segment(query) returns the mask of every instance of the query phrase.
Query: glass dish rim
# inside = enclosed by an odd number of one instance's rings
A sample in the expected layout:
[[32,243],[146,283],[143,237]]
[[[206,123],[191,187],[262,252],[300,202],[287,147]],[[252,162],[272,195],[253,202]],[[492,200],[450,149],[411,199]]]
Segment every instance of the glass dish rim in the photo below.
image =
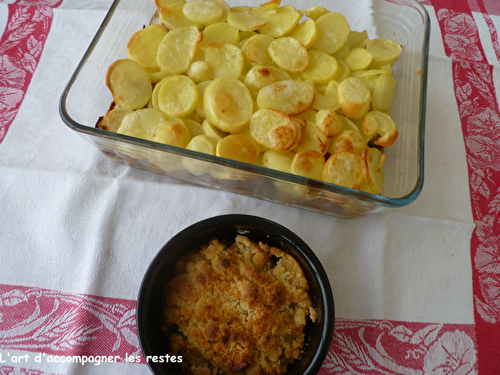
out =
[[[421,61],[420,82],[419,115],[417,145],[417,176],[415,186],[406,195],[395,198],[390,198],[313,179],[263,167],[220,157],[204,154],[186,149],[115,133],[101,129],[80,124],[72,119],[67,110],[66,100],[74,82],[87,61],[111,19],[121,0],[114,0],[100,26],[71,76],[60,97],[59,104],[59,114],[64,123],[70,128],[80,133],[92,136],[99,135],[103,138],[116,140],[120,142],[148,148],[216,164],[243,171],[250,172],[263,177],[300,185],[306,187],[312,187],[320,190],[384,207],[394,208],[406,206],[411,203],[420,195],[424,181],[424,164],[426,107],[428,64],[430,37],[430,17],[425,7],[416,0],[402,0],[418,10],[424,19],[424,26],[423,47]],[[382,2],[393,2],[390,0],[371,0]]]

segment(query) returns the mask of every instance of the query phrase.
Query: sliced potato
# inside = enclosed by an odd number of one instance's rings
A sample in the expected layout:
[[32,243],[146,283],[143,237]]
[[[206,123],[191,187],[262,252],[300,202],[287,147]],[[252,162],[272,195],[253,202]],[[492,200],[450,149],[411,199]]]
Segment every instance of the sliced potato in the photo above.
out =
[[315,122],[306,122],[307,125],[306,128],[304,139],[300,145],[294,149],[297,152],[308,150],[313,150],[323,155],[324,155],[328,149],[328,138],[321,133],[317,128]]
[[235,78],[229,77],[219,77],[212,81],[206,88],[204,92],[204,110],[207,120],[213,125],[225,132],[237,132],[242,130],[249,122],[253,112],[253,101],[249,91],[244,84]]
[[393,76],[389,74],[382,74],[377,77],[372,93],[372,106],[373,110],[384,112],[388,111],[392,106],[396,88],[396,82]]
[[164,116],[161,112],[151,108],[145,108],[133,111],[125,116],[122,120],[121,124],[117,131],[117,133],[129,136],[148,140],[152,141],[157,128],[160,124],[166,120]]
[[117,132],[121,124],[123,118],[127,115],[133,111],[122,107],[115,107],[107,112],[101,120],[97,126],[98,128],[112,132]]
[[371,103],[371,91],[362,79],[355,77],[348,77],[341,82],[338,87],[338,98],[340,107],[343,113],[348,117],[355,119],[363,118],[369,111]]
[[260,5],[260,7],[266,10],[272,10],[276,9],[280,6],[281,2],[281,0],[271,0],[267,2]]
[[234,45],[230,44],[223,44],[218,42],[210,43],[205,50],[205,60],[210,67],[213,74],[213,78],[226,77],[238,78],[242,74],[244,63],[243,56],[240,49]]
[[293,6],[289,5],[285,5],[276,9],[266,11],[263,17],[267,24],[260,28],[260,33],[276,38],[290,34],[299,22],[301,15]]
[[368,35],[366,30],[365,30],[361,32],[355,31],[351,31],[349,35],[348,39],[350,43],[351,49],[360,48],[365,48],[366,44],[366,42],[368,39]]
[[222,157],[246,163],[253,164],[255,163],[260,153],[260,146],[254,139],[246,135],[240,134],[231,134],[218,141],[216,149],[216,155]]
[[328,54],[333,54],[339,50],[347,42],[350,31],[351,31],[350,26],[346,19],[341,13],[333,12],[328,12],[319,17],[316,21],[317,36],[311,48],[324,52]]
[[343,130],[339,135],[330,141],[328,148],[328,152],[331,154],[346,151],[358,154],[360,155],[362,151],[366,148],[367,142],[359,131],[347,128]]
[[383,188],[383,170],[382,170],[386,160],[386,156],[379,149],[375,148],[371,148],[367,147],[363,151],[361,155],[361,160],[365,179],[374,194],[380,194]]
[[257,30],[266,25],[266,21],[259,17],[257,17],[249,13],[244,13],[232,12],[228,14],[227,20],[228,24],[237,29],[243,31],[249,32]]
[[330,12],[328,10],[321,6],[313,6],[306,9],[305,14],[307,17],[315,21],[321,17],[323,15]]
[[303,112],[312,107],[315,96],[314,87],[308,83],[300,80],[283,80],[285,81],[276,82],[262,88],[257,95],[257,104],[260,109],[271,108],[284,112],[288,115],[295,116]]
[[370,65],[373,59],[373,57],[370,52],[363,48],[355,48],[350,51],[345,58],[344,61],[347,65],[351,71],[366,70]]
[[164,23],[166,27],[170,30],[181,27],[198,26],[188,19],[186,17],[184,14],[183,9],[186,2],[172,2],[171,4],[164,7],[160,8],[159,12],[159,16],[160,20]]
[[370,111],[365,117],[363,121],[363,128],[366,135],[374,140],[374,143],[380,146],[387,147],[394,143],[398,136],[398,131],[396,126],[394,122],[390,116],[382,112],[378,111]]
[[306,49],[310,47],[315,40],[317,35],[316,23],[312,19],[308,19],[303,22],[297,25],[290,36],[300,41]]
[[193,82],[197,84],[204,81],[211,80],[215,77],[212,69],[210,65],[207,61],[193,61],[189,66],[186,72],[186,74]]
[[319,110],[316,115],[315,122],[314,120],[317,130],[327,138],[332,138],[337,137],[341,133],[344,128],[344,123],[341,118],[335,111],[329,110]]
[[268,50],[270,45],[275,39],[267,35],[258,34],[248,39],[248,41],[241,47],[248,60],[251,66],[270,66],[273,61],[270,55]]
[[340,68],[337,59],[323,52],[314,50],[310,50],[308,54],[309,56],[309,63],[307,67],[300,74],[303,80],[309,80],[313,81],[317,85],[327,85],[330,80],[334,79],[340,74],[339,70]]
[[165,81],[162,85],[158,94],[158,108],[167,115],[175,117],[183,117],[191,113],[194,109],[199,97],[198,86],[186,76],[182,75],[175,75],[165,79]]
[[222,17],[223,13],[223,8],[218,2],[210,0],[191,0],[183,6],[183,12],[186,18],[195,24],[201,24],[207,26],[218,21]]
[[186,3],[186,0],[154,0],[154,2],[158,10],[159,10],[162,8],[167,7],[174,3]]
[[338,95],[338,91],[339,83],[335,80],[331,80],[328,84],[323,94],[316,93],[315,100],[313,104],[313,108],[317,111],[323,110],[336,111],[340,108],[339,100]]
[[244,81],[245,86],[248,88],[253,97],[256,97],[259,90],[268,85],[272,83],[291,79],[290,75],[285,71],[277,67],[271,66],[254,66],[246,75]]
[[309,63],[309,55],[307,50],[301,42],[292,37],[281,37],[271,42],[268,49],[269,54],[274,62],[281,68],[287,71],[298,73],[303,72],[307,67]]
[[312,150],[306,150],[299,152],[295,155],[290,168],[290,172],[297,175],[314,179],[321,180],[322,178],[322,172],[324,168],[325,164],[325,160],[324,155],[316,151]]
[[252,115],[250,122],[250,132],[252,137],[260,144],[272,150],[281,151],[289,151],[296,145],[298,133],[298,129],[295,123],[283,112],[272,109],[260,109]]
[[163,38],[167,34],[167,30],[163,27],[157,24],[153,24],[138,31],[132,35],[127,45],[127,51],[128,57],[138,63],[148,72],[155,72],[160,70],[156,59],[159,45]]
[[213,80],[206,80],[208,81],[199,82],[201,83],[197,84],[199,96],[198,100],[195,106],[195,110],[198,115],[203,118],[206,118],[206,115],[204,111],[204,92],[206,88],[212,81]]
[[237,45],[240,41],[239,31],[235,28],[229,24],[225,22],[218,22],[220,23],[215,23],[208,26],[202,32],[203,36],[203,40],[199,43],[198,47],[202,52],[207,48],[210,43],[217,42],[224,44],[230,44]]
[[132,110],[141,108],[147,105],[151,98],[152,94],[152,85],[149,77],[145,70],[135,61],[128,59],[123,59],[115,61],[111,64],[107,71],[106,78],[106,84],[110,91],[116,104],[122,107]]
[[197,135],[191,138],[191,139],[186,147],[186,149],[211,155],[215,155],[217,146],[218,140],[212,137],[202,134],[204,135]]
[[359,189],[364,179],[363,168],[361,162],[361,156],[354,153],[344,151],[331,155],[326,162],[322,174],[322,180],[326,182],[354,189]]
[[186,118],[184,118],[183,121],[187,128],[191,137],[192,138],[198,135],[203,135],[205,134],[203,130],[202,125],[198,122],[194,120]]
[[202,124],[202,127],[204,134],[218,141],[228,135],[228,133],[224,132],[211,124],[206,120],[204,120]]
[[158,126],[153,137],[153,141],[177,147],[185,148],[191,139],[188,128],[186,126],[182,121],[166,120],[168,121],[161,122]]
[[389,39],[381,38],[377,38],[372,40],[368,40],[366,43],[366,49],[373,56],[373,60],[370,66],[371,69],[378,69],[382,66],[387,64],[391,66],[396,62],[399,57],[402,49],[401,45],[394,41]]
[[179,27],[168,32],[162,40],[158,49],[157,61],[159,66],[162,70],[172,74],[179,74],[184,72],[187,70],[196,51],[198,43],[202,40],[203,36],[196,26],[191,26],[189,27]]
[[264,167],[284,172],[290,173],[290,169],[293,159],[295,155],[294,153],[289,151],[285,152],[272,150],[268,150],[263,153],[262,158],[262,164]]

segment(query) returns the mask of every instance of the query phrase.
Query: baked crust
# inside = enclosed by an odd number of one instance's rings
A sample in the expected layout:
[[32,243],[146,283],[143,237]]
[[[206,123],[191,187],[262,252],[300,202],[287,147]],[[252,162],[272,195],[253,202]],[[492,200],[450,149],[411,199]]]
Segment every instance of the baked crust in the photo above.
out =
[[318,317],[308,293],[309,285],[301,267],[291,255],[277,248],[252,242],[246,236],[238,235],[232,245],[226,246],[214,238],[198,252],[186,255],[176,265],[176,276],[168,283],[166,302],[164,310],[165,326],[177,330],[170,338],[170,354],[183,356],[182,366],[188,374],[228,374],[235,373],[252,375],[261,374],[285,374],[288,365],[300,357],[304,344],[307,315],[313,323]]

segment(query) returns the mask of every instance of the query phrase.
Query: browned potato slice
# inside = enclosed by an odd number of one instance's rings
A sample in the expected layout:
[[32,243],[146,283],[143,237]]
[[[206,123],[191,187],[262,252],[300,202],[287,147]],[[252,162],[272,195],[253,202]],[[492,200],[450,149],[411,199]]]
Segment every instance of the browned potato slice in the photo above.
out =
[[253,164],[255,163],[260,153],[260,147],[254,139],[246,135],[240,134],[231,134],[218,141],[216,149],[216,155],[222,157],[246,163]]
[[293,159],[295,155],[293,152],[287,151],[289,152],[284,152],[272,150],[268,150],[263,153],[262,160],[262,164],[264,167],[284,172],[290,173],[290,169]]
[[156,58],[159,45],[163,38],[167,34],[167,30],[161,26],[156,24],[153,24],[138,31],[132,35],[127,45],[127,51],[128,57],[138,63],[148,72],[152,72],[159,71],[159,67]]
[[253,112],[253,101],[249,91],[244,84],[235,78],[229,77],[219,77],[212,81],[206,88],[204,94],[204,111],[207,119],[210,123],[223,131],[235,133],[240,131],[248,124]]
[[172,74],[179,74],[184,72],[187,70],[196,51],[198,43],[202,40],[203,36],[196,26],[189,27],[180,27],[172,30],[167,33],[159,45],[157,59],[160,69]]
[[281,37],[271,42],[268,49],[269,54],[275,63],[281,68],[290,72],[299,73],[304,71],[307,67],[309,63],[309,55],[307,50],[301,42],[292,37]]
[[257,34],[257,35],[250,37],[246,43],[241,47],[246,56],[251,66],[270,66],[273,61],[270,55],[268,50],[270,45],[275,39],[267,35]]
[[243,70],[244,63],[243,56],[240,49],[234,45],[230,44],[224,44],[217,42],[212,42],[205,50],[205,60],[209,65],[213,73],[213,78],[225,77],[239,78]]
[[364,117],[369,111],[371,103],[371,91],[362,79],[355,77],[348,77],[341,82],[338,87],[338,97],[340,108],[346,116],[355,119],[359,119]]
[[203,40],[199,43],[198,48],[203,52],[208,46],[208,45],[214,42],[218,42],[224,44],[230,44],[237,45],[240,41],[239,31],[235,28],[229,24],[225,22],[218,22],[220,23],[215,23],[208,26],[202,32],[203,36]]
[[325,182],[334,184],[354,189],[359,189],[364,179],[363,169],[360,155],[353,153],[344,151],[331,155],[326,162],[322,174],[322,180]]
[[135,61],[128,59],[123,59],[113,62],[108,69],[106,77],[106,84],[110,91],[116,104],[122,107],[133,110],[141,108],[147,105],[151,98],[152,94],[152,85],[148,75],[144,69]]
[[101,129],[113,132],[117,132],[121,124],[123,118],[127,115],[133,111],[122,107],[115,107],[107,112],[106,114],[99,123],[97,127]]
[[373,58],[370,52],[363,48],[355,48],[350,51],[345,58],[344,61],[347,65],[351,71],[366,70],[370,65],[373,59]]
[[255,66],[245,75],[244,83],[251,93],[251,94],[256,96],[259,90],[268,85],[272,83],[291,79],[290,75],[285,71],[277,67],[271,66]]
[[205,26],[212,24],[219,20],[222,16],[224,12],[222,6],[218,2],[210,0],[191,0],[183,5],[183,12],[186,18],[195,24],[201,24]]
[[393,76],[389,74],[380,74],[375,83],[372,93],[372,106],[373,110],[384,112],[388,111],[392,107],[394,96],[395,96],[396,82]]
[[145,108],[133,111],[125,116],[122,121],[117,133],[127,135],[133,137],[140,138],[152,141],[158,125],[166,120],[164,116],[161,112],[151,108]]
[[314,102],[315,94],[313,85],[301,80],[286,80],[284,81],[276,82],[262,88],[259,92],[257,98],[257,104],[260,109],[271,108],[284,112],[288,115],[296,116],[310,108],[311,108]]
[[307,67],[300,75],[304,80],[311,80],[317,85],[327,85],[329,81],[336,78],[340,73],[339,69],[340,69],[337,59],[321,51],[309,50],[309,63]]
[[317,36],[311,48],[322,51],[328,54],[333,54],[342,48],[348,39],[349,34],[351,30],[347,21],[342,14],[335,12],[328,12],[319,17],[316,21]]
[[316,113],[315,123],[316,127],[319,131],[323,135],[328,138],[332,138],[336,137],[341,133],[345,126],[343,122],[341,117],[334,111],[330,110],[321,110]]
[[325,160],[324,155],[316,151],[312,150],[305,150],[296,154],[292,162],[290,169],[291,173],[302,176],[314,179],[321,180],[322,178],[322,172],[324,168],[325,164]]
[[343,130],[339,135],[330,141],[328,149],[328,152],[332,154],[345,151],[360,154],[368,144],[359,131],[347,128],[348,129]]
[[370,148],[366,147],[363,151],[361,155],[361,160],[365,179],[374,194],[380,194],[382,190],[383,186],[383,171],[382,169],[384,165],[386,160],[386,156],[379,149],[375,148]]
[[366,41],[366,49],[373,56],[373,60],[370,66],[371,69],[378,69],[382,66],[387,64],[391,66],[397,61],[401,52],[402,48],[398,43],[392,40],[388,39],[380,38],[375,39]]
[[270,149],[278,151],[289,151],[296,145],[298,133],[297,125],[283,112],[271,109],[260,109],[253,114],[250,121],[250,132],[252,137],[260,144]]
[[263,17],[266,22],[266,25],[260,28],[260,33],[268,35],[274,38],[278,38],[282,36],[290,34],[298,23],[302,15],[291,5],[286,5],[273,10],[269,10],[265,13]]
[[165,79],[165,81],[162,85],[158,94],[158,108],[167,115],[174,117],[183,117],[191,113],[194,109],[199,97],[198,86],[186,76],[182,75],[175,75]]
[[303,44],[305,48],[309,48],[312,44],[316,38],[317,34],[316,25],[313,19],[308,19],[303,22],[297,25],[290,36],[300,41]]
[[257,30],[266,24],[266,21],[259,17],[257,17],[249,13],[232,12],[228,14],[227,21],[230,25],[239,30],[248,32]]
[[185,148],[189,142],[191,138],[189,131],[185,124],[181,121],[168,120],[159,124],[153,137],[153,141],[169,145],[178,147]]
[[328,148],[328,140],[317,128],[315,122],[306,122],[306,129],[304,139],[301,144],[301,145],[294,149],[297,152],[308,150],[313,150],[323,155],[325,154]]
[[398,131],[396,126],[394,122],[390,116],[382,112],[378,111],[370,111],[366,116],[363,121],[363,128],[366,134],[370,138],[375,137],[374,143],[380,146],[387,147],[394,143],[398,136]]

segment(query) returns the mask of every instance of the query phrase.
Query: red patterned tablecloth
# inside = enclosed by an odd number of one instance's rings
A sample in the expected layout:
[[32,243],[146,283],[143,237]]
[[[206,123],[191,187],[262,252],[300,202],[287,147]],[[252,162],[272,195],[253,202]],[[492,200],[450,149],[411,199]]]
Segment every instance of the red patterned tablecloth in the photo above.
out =
[[[79,57],[90,41],[111,1],[24,0],[0,2],[0,223],[0,374],[24,374],[123,373],[148,374],[146,365],[133,362],[140,352],[135,325],[135,297],[140,280],[136,277],[95,281],[104,275],[140,275],[155,252],[176,230],[166,231],[164,236],[144,245],[129,259],[118,250],[98,251],[123,247],[125,234],[146,239],[156,233],[151,227],[124,226],[109,219],[105,213],[119,211],[120,197],[126,198],[130,191],[119,184],[124,181],[137,190],[145,179],[151,185],[163,185],[162,178],[108,163],[102,155],[80,143],[78,147],[91,153],[92,157],[73,156],[71,142],[77,141],[57,117],[57,100]],[[424,4],[431,18],[430,76],[448,80],[439,85],[429,80],[428,108],[427,134],[453,138],[457,149],[463,149],[463,157],[439,168],[448,169],[461,164],[467,172],[468,186],[460,186],[468,192],[470,211],[462,215],[470,220],[471,233],[466,235],[467,241],[450,239],[446,246],[466,245],[468,263],[459,265],[465,269],[456,273],[461,279],[445,278],[443,288],[456,281],[470,285],[470,317],[447,318],[441,309],[431,320],[435,301],[431,298],[414,306],[432,312],[425,315],[393,312],[382,301],[374,314],[352,314],[340,307],[331,348],[320,374],[500,374],[500,113],[498,99],[500,88],[500,3],[496,0],[425,0]],[[278,217],[305,235],[305,226],[288,217],[322,220],[349,236],[373,222],[341,221],[266,203],[225,194],[226,211],[256,213],[272,207]],[[420,197],[414,204],[412,220],[442,233],[443,241],[457,217],[443,213],[418,217]],[[44,181],[54,179],[78,202],[76,207],[58,203],[57,195],[45,188]],[[174,200],[160,197],[171,222],[178,220],[180,229],[189,223],[189,207],[170,212]],[[403,244],[391,242],[390,224],[410,215],[405,211],[401,214],[380,214],[387,235],[380,243],[397,248]],[[50,124],[63,134],[64,144],[52,145],[41,135]],[[65,40],[59,31],[66,27],[65,18],[76,19],[80,13],[89,18],[89,23],[81,21]],[[24,219],[18,209],[37,214],[48,208],[57,214],[46,220]],[[74,210],[100,219],[100,235],[90,236],[94,224],[79,219]],[[339,300],[348,300],[349,291],[340,291],[334,287],[344,276],[338,272],[331,278],[335,293],[346,295]],[[122,215],[138,222],[149,217],[143,212],[136,214],[129,208]],[[60,363],[75,355],[89,359],[89,364]],[[30,158],[14,154],[18,143],[30,149]],[[168,180],[172,190],[195,189],[189,185]],[[97,207],[106,193],[112,195],[101,215]],[[113,356],[112,363],[96,365],[96,356]],[[37,74],[44,61],[54,68],[48,75]],[[422,269],[417,288],[426,289],[426,269]],[[47,177],[29,174],[36,168],[41,169]],[[39,120],[42,108],[50,108],[50,114]],[[100,170],[98,177],[87,177],[90,169]],[[443,184],[451,195],[458,186]],[[200,192],[212,200],[215,194],[204,189]],[[453,130],[454,134],[438,132],[441,126]],[[445,90],[451,101],[445,101],[438,95]],[[151,206],[151,215],[161,217],[162,213]],[[53,34],[56,29],[59,34],[61,51]],[[427,160],[426,168],[433,169],[433,160]],[[422,201],[432,202],[431,191]],[[396,301],[399,296],[387,295],[387,300]],[[45,152],[57,161],[52,164]],[[356,301],[355,306],[364,306],[362,301]],[[360,241],[359,246],[372,247]],[[322,260],[334,262],[325,255]],[[133,257],[139,262],[136,270]]]

